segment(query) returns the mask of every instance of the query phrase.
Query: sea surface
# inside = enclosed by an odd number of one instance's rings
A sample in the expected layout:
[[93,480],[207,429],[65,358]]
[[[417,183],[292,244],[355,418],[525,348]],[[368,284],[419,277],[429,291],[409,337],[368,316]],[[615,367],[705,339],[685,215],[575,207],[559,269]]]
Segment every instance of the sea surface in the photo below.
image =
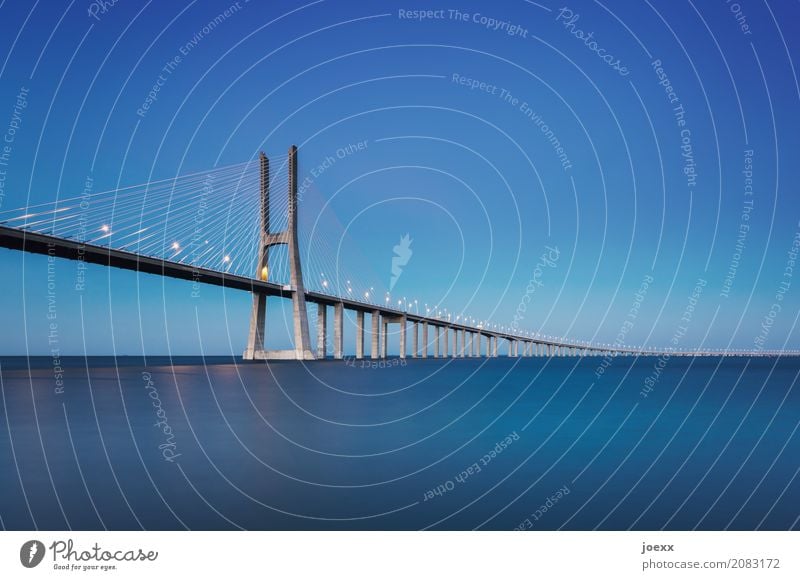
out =
[[227,358],[6,358],[0,358],[0,524],[5,529],[87,530],[186,529],[353,529],[710,530],[797,529],[800,524],[800,390],[796,387],[800,361],[788,358],[601,358],[391,359],[378,366],[367,361],[249,362]]

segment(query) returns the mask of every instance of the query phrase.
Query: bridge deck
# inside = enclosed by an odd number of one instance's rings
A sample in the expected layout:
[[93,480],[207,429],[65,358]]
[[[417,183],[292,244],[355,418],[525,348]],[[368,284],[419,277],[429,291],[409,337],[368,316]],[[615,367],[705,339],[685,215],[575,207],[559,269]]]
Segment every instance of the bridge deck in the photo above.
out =
[[[75,240],[0,225],[0,247],[63,258],[140,272],[280,297],[291,298],[293,291],[287,286],[191,265],[138,254],[133,252],[85,243]],[[781,353],[738,351],[680,351],[658,352],[626,348],[589,346],[567,342],[560,342],[460,324],[342,297],[333,296],[313,291],[306,291],[306,300],[320,305],[331,306],[341,303],[346,309],[368,313],[377,311],[380,315],[390,317],[405,317],[409,322],[426,323],[435,326],[470,332],[507,340],[530,342],[562,348],[586,349],[611,355],[651,355],[668,354],[672,356],[752,356],[776,354],[789,355],[794,353]]]

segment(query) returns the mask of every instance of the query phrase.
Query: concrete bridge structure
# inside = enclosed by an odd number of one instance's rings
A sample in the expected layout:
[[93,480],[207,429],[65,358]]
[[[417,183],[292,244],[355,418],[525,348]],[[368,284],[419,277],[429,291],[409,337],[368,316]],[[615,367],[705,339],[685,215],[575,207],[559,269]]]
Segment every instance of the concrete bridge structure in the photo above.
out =
[[[243,360],[311,360],[331,357],[344,359],[345,310],[355,313],[355,358],[379,359],[389,357],[388,336],[393,324],[399,329],[399,358],[465,358],[506,356],[511,357],[543,357],[694,356],[797,356],[798,351],[780,351],[639,349],[623,346],[597,346],[574,341],[546,339],[521,332],[471,325],[358,300],[307,290],[304,285],[298,242],[298,155],[296,146],[291,146],[288,158],[288,225],[283,231],[270,231],[270,164],[265,154],[260,154],[260,235],[257,267],[253,278],[156,257],[146,256],[122,249],[81,242],[50,234],[0,224],[0,247],[47,255],[252,292],[252,306],[247,343],[243,355]],[[268,298],[292,301],[293,333],[294,348],[286,350],[271,350],[267,348],[266,322]],[[276,246],[287,246],[290,278],[288,285],[269,281],[269,249]],[[312,349],[308,319],[308,303],[315,305],[317,320],[317,345]],[[328,335],[333,330],[333,352],[328,352]]]

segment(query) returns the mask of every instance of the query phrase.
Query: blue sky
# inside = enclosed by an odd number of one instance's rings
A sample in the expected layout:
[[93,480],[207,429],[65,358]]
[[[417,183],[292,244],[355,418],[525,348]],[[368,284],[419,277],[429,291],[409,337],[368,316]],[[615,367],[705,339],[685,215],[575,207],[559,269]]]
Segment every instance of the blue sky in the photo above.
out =
[[[508,326],[528,292],[529,305],[518,327],[557,336],[611,343],[629,319],[628,344],[669,345],[682,325],[678,345],[751,348],[762,331],[768,348],[796,348],[800,282],[792,278],[790,249],[800,228],[800,202],[797,197],[800,95],[795,68],[800,10],[796,3],[588,2],[457,2],[458,16],[450,4],[378,2],[241,2],[119,3],[100,11],[90,2],[5,2],[0,9],[0,132],[10,126],[20,91],[27,97],[8,155],[1,211],[79,194],[88,175],[98,191],[250,160],[261,150],[280,157],[293,142],[300,147],[300,180],[330,155],[337,161],[316,178],[300,210],[307,225],[320,216],[319,235],[335,248],[346,229],[340,257],[367,287],[389,288],[393,247],[408,233],[414,250],[391,294]],[[208,286],[193,300],[189,283],[90,266],[85,291],[74,292],[75,262],[56,262],[57,346],[66,354],[241,353],[246,335],[250,296]],[[0,266],[5,284],[0,353],[48,354],[47,258],[1,250]],[[285,347],[285,308],[270,305],[270,346]],[[643,280],[653,277],[634,320],[628,315]],[[547,247],[559,249],[556,263],[535,271]],[[752,151],[752,196],[745,193],[746,152]],[[161,74],[162,85],[147,111],[142,108]],[[337,158],[338,149],[364,142],[360,151]],[[695,305],[690,297],[699,279],[705,284]],[[730,279],[738,239],[741,255]],[[775,298],[782,283],[789,283],[782,300]],[[433,10],[420,21],[413,10]],[[532,276],[542,283],[527,292]],[[320,275],[309,262],[308,278]]]

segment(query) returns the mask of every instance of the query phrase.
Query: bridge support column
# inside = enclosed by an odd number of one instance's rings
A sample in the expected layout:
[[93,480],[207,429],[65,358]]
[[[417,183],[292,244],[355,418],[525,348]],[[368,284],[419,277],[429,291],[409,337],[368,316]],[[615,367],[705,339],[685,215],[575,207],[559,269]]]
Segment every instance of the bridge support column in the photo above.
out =
[[318,340],[317,349],[317,357],[324,360],[327,356],[327,307],[321,304],[317,304],[317,312],[318,316],[317,327],[317,336]]
[[380,333],[380,312],[377,310],[373,310],[371,316],[371,327],[372,331],[371,336],[371,349],[370,353],[371,359],[379,359]]
[[440,358],[440,328],[437,326],[433,326],[434,336],[434,358]]
[[493,342],[493,352],[492,356],[497,358],[498,354],[498,337],[494,336],[492,340]]
[[356,348],[356,359],[364,359],[364,354],[365,322],[364,324],[365,315],[363,311],[357,311],[356,315],[357,321]]
[[334,358],[338,360],[343,359],[343,312],[344,308],[342,303],[336,303],[334,306]]
[[252,299],[252,304],[249,335],[246,349],[243,355],[243,360],[254,360],[256,352],[264,350],[264,337],[266,321],[266,306],[267,296],[259,293],[254,293]]
[[243,357],[247,359],[281,359],[312,360],[316,357],[311,350],[308,318],[298,242],[297,167],[297,147],[293,146],[289,148],[288,161],[288,221],[286,230],[276,233],[270,232],[270,220],[269,163],[264,153],[260,155],[261,222],[260,231],[257,278],[266,281],[268,276],[269,247],[286,244],[288,251],[289,273],[293,315],[293,328],[294,348],[290,350],[274,351],[264,350],[264,326],[266,311],[266,300],[254,298],[253,310],[251,314],[251,331]]
[[388,322],[386,317],[382,317],[382,325],[381,348],[381,358],[388,358]]
[[454,358],[457,356],[458,344],[458,330],[454,328],[453,331],[453,336],[452,355]]
[[402,315],[400,323],[400,351],[399,355],[400,359],[406,359],[406,343],[407,323],[407,319],[405,315]]
[[449,345],[449,327],[445,326],[443,329],[443,356],[448,358],[450,352]]
[[417,358],[419,354],[419,350],[418,323],[413,321],[412,325],[412,329],[413,334],[412,339],[412,358]]
[[428,354],[428,323],[423,321],[422,326],[422,358],[427,358]]

